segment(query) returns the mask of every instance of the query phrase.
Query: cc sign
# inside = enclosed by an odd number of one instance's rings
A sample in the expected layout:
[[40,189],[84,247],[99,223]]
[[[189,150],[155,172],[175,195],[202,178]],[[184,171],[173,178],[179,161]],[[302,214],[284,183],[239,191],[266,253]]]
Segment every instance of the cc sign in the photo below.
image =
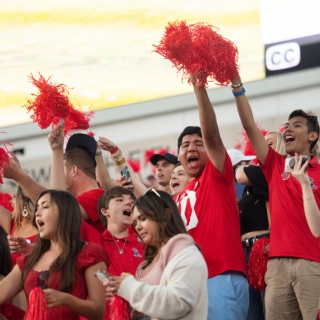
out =
[[286,43],[275,45],[267,48],[266,53],[266,68],[271,71],[273,71],[291,68],[296,66],[300,63],[301,55],[299,43],[293,42]]

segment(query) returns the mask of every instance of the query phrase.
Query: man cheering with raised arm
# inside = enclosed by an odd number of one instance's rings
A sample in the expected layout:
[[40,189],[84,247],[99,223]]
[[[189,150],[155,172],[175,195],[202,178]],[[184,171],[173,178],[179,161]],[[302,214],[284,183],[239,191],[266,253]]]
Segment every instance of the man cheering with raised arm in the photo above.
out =
[[232,164],[221,139],[214,111],[204,86],[198,86],[194,74],[190,77],[198,103],[200,123],[201,128],[194,126],[185,128],[178,139],[178,158],[191,180],[183,191],[175,197],[181,214],[190,235],[192,235],[201,249],[207,264],[209,273],[208,286],[208,298],[209,306],[208,319],[215,319],[245,320],[248,312],[248,285],[246,275],[245,257],[240,239],[240,225],[234,185],[234,178]]
[[308,157],[307,171],[310,179],[310,183],[313,193],[313,197],[302,197],[301,185],[290,173],[290,169],[285,168],[286,157],[275,152],[266,142],[260,130],[255,123],[252,112],[239,76],[232,81],[233,92],[241,121],[253,147],[269,186],[269,198],[271,221],[271,226],[269,254],[269,258],[265,280],[267,285],[265,298],[266,310],[266,318],[270,320],[279,319],[316,319],[320,296],[320,259],[319,240],[312,235],[307,222],[305,209],[310,201],[315,201],[320,208],[320,167],[315,156],[311,155],[310,150],[316,145],[319,135],[319,128],[317,117],[308,115],[303,110],[296,110],[291,113],[285,126],[283,135],[286,151],[290,156],[299,155],[304,155]]

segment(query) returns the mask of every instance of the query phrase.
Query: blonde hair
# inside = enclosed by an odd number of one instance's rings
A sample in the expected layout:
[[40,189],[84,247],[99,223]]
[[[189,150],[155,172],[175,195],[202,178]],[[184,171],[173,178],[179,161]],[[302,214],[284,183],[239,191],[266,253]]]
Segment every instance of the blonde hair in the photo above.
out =
[[269,135],[270,134],[274,134],[276,138],[276,146],[275,151],[280,154],[282,155],[286,155],[285,145],[284,142],[283,137],[281,133],[276,131],[269,131],[265,136]]

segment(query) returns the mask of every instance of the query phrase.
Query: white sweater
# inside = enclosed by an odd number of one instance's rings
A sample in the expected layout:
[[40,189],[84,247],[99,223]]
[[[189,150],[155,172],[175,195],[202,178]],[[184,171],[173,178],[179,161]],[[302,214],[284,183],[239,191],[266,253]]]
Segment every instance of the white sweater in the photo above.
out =
[[172,319],[195,320],[207,320],[208,304],[207,281],[208,273],[205,261],[201,253],[196,246],[192,245],[183,250],[170,261],[165,268],[161,278],[160,285],[151,285],[138,281],[132,276],[126,277],[122,282],[118,291],[118,295],[127,300],[134,309],[144,314],[149,316],[154,320],[168,320]]

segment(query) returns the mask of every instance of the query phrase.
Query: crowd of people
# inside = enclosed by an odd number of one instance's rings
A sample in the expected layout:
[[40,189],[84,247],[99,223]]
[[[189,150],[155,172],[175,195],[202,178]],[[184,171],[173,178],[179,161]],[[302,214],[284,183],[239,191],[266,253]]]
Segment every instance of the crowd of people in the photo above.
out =
[[[0,318],[9,319],[133,319],[137,320],[158,319],[236,320],[317,319],[320,298],[320,191],[320,165],[312,152],[319,138],[319,125],[316,117],[296,109],[289,115],[283,134],[271,132],[264,136],[256,124],[239,75],[233,79],[231,87],[241,122],[256,154],[246,155],[235,149],[226,150],[219,132],[218,121],[204,85],[199,85],[195,74],[189,74],[198,104],[200,126],[189,126],[184,128],[177,140],[177,156],[169,153],[153,155],[150,160],[156,169],[157,188],[149,187],[136,176],[117,144],[105,137],[95,138],[85,133],[75,133],[65,142],[63,120],[47,135],[52,154],[50,189],[45,189],[24,172],[16,158],[10,160],[4,171],[4,177],[15,181],[18,187],[14,200],[13,213],[0,206],[1,265],[0,272]],[[112,180],[103,161],[102,152],[108,152],[121,177],[120,183]],[[102,280],[94,275],[100,270],[106,276]],[[258,285],[251,279],[260,276]],[[131,177],[122,174],[127,169]],[[26,301],[16,298],[22,294]],[[264,271],[262,261],[267,261]]]

